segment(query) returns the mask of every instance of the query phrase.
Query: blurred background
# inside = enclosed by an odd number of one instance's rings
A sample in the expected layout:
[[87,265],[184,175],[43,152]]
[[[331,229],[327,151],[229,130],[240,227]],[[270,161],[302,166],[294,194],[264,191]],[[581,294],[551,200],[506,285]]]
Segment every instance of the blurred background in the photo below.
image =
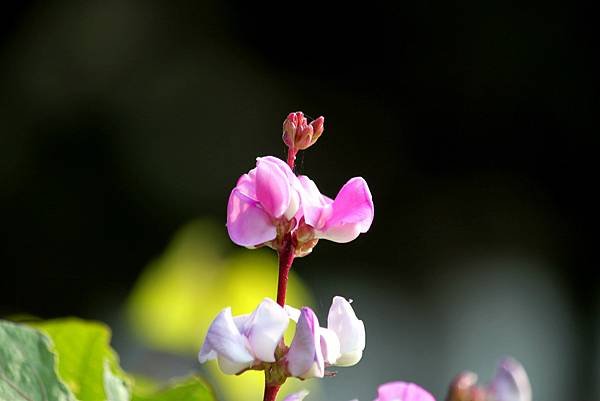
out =
[[229,242],[224,225],[227,198],[238,177],[253,167],[257,155],[285,156],[280,125],[288,112],[300,110],[313,117],[326,116],[326,130],[318,145],[300,154],[299,171],[312,177],[330,197],[352,176],[362,175],[370,185],[377,211],[371,231],[346,246],[322,241],[311,255],[295,262],[291,302],[312,305],[324,320],[334,294],[354,299],[354,307],[367,326],[367,347],[363,360],[354,368],[340,369],[336,378],[310,382],[317,400],[373,399],[377,384],[394,379],[416,381],[442,400],[452,377],[466,368],[478,373],[482,382],[489,380],[500,357],[510,354],[522,362],[529,372],[536,401],[600,400],[600,300],[592,219],[597,205],[590,194],[597,181],[592,162],[598,159],[591,138],[597,130],[598,90],[593,84],[598,68],[593,13],[578,3],[532,1],[515,4],[499,1],[365,3],[338,7],[310,1],[273,5],[245,1],[31,0],[6,2],[0,15],[0,210],[2,214],[0,316],[28,314],[45,318],[72,315],[109,322],[124,369],[160,379],[201,370],[225,400],[260,400],[260,377],[224,378],[211,365],[204,371],[195,358],[211,318],[224,306],[234,305],[234,313],[248,312],[263,296],[275,296],[276,259],[271,251],[239,249]]

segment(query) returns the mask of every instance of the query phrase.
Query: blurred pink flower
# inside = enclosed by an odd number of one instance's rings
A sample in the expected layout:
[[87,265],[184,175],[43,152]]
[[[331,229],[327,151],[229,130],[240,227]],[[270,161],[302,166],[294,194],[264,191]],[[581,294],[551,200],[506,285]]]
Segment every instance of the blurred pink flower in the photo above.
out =
[[373,401],[435,401],[434,397],[428,392],[416,384],[398,381],[394,382],[389,382],[378,387],[378,397]]

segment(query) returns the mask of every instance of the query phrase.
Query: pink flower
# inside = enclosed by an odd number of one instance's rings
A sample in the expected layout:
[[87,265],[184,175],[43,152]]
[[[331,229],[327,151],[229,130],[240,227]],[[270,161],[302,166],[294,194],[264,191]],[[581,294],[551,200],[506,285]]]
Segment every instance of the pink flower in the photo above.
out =
[[365,180],[361,177],[355,177],[349,180],[340,190],[334,200],[320,193],[315,183],[306,176],[299,176],[299,180],[302,187],[301,197],[302,199],[301,206],[305,224],[311,227],[316,238],[325,239],[340,243],[352,242],[360,233],[368,232],[374,217],[374,206],[369,188]]
[[428,392],[416,384],[398,381],[394,382],[389,382],[378,387],[378,397],[373,401],[435,401],[434,397]]
[[210,326],[204,343],[199,354],[199,362],[204,363],[209,360],[218,359],[220,369],[226,374],[237,374],[261,362],[275,362],[275,351],[289,323],[289,317],[286,311],[271,299],[265,298],[257,307],[252,314],[233,317],[229,307],[220,312]]
[[227,229],[232,241],[239,245],[249,247],[255,247],[273,240],[277,238],[277,229],[279,225],[283,225],[291,220],[298,210],[300,201],[297,189],[299,185],[298,180],[286,163],[274,157],[268,156],[257,159],[256,167],[248,173],[241,176],[230,195],[227,213]]
[[267,245],[277,249],[277,240],[287,233],[291,233],[294,239],[296,256],[304,256],[310,252],[320,238],[342,243],[352,241],[361,233],[367,232],[373,222],[374,208],[371,193],[365,180],[360,177],[351,178],[341,189],[334,200],[320,193],[315,183],[306,176],[296,177],[287,164],[281,160],[271,156],[257,158],[256,168],[241,176],[229,197],[227,213],[227,229],[232,241],[239,245],[251,248]]

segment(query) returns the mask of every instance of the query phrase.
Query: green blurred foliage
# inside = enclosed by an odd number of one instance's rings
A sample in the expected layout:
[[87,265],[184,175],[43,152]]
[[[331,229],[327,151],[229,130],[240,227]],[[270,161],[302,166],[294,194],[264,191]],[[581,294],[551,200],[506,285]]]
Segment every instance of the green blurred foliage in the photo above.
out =
[[132,401],[182,401],[186,400],[193,401],[213,401],[214,399],[207,386],[199,379],[195,377],[191,377],[186,379],[179,381],[167,388],[149,393],[144,391],[134,391]]
[[119,366],[118,358],[115,352],[110,346],[110,329],[102,323],[86,321],[73,318],[66,318],[33,323],[32,326],[46,334],[52,339],[53,345],[52,349],[58,356],[58,371],[61,378],[69,387],[80,401],[129,401],[130,384],[125,374]]
[[0,321],[0,401],[75,401],[75,397],[66,385],[61,381],[55,368],[56,360],[55,355],[51,350],[52,343],[45,335],[31,328],[5,321]]
[[[224,307],[231,306],[234,315],[251,312],[264,297],[273,297],[276,293],[278,270],[275,253],[271,251],[239,251],[230,256],[226,255],[225,229],[208,221],[196,221],[182,227],[163,254],[148,266],[138,280],[127,303],[127,311],[130,324],[137,336],[151,348],[185,355],[196,354],[199,350],[212,320]],[[258,400],[264,385],[264,372],[249,371],[239,376],[227,376],[220,373],[215,363],[209,361],[207,368],[218,385],[224,397],[230,400],[248,400],[255,396]],[[311,305],[311,296],[299,277],[292,271],[290,275],[287,300],[289,304],[296,306]],[[302,383],[294,380],[284,386],[285,392],[308,387],[315,393],[317,384],[313,381]],[[290,324],[285,336],[288,345],[294,333],[294,324]]]

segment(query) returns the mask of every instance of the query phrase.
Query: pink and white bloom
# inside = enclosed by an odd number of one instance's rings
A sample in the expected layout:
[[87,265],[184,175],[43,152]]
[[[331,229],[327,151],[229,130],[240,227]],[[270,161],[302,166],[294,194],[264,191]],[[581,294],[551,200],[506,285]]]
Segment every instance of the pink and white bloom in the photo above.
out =
[[279,159],[271,156],[257,158],[256,168],[241,176],[229,197],[227,213],[227,227],[230,238],[238,245],[249,247],[255,247],[273,240],[277,237],[277,225],[290,221],[296,214],[300,205],[300,201],[298,191],[299,183],[297,178],[286,163]]
[[435,401],[435,398],[428,392],[419,386],[413,383],[409,383],[400,381],[389,382],[378,387],[378,397],[373,401]]
[[496,374],[489,387],[489,390],[493,395],[495,401],[531,401],[532,397],[531,385],[527,374],[523,366],[517,360],[507,357],[499,362]]
[[229,307],[222,310],[211,324],[204,343],[199,354],[199,360],[202,364],[209,360],[217,359],[221,370],[226,374],[236,374],[261,362],[275,362],[275,351],[289,323],[288,313],[279,305],[269,298],[265,298],[251,314],[233,317]]
[[286,357],[289,371],[291,375],[303,378],[316,377],[323,377],[325,368],[329,366],[340,366],[345,367],[354,365],[360,361],[365,345],[365,330],[363,322],[357,318],[349,302],[342,297],[337,296],[333,299],[328,318],[328,328],[319,327],[317,317],[311,309],[306,307],[300,311],[290,306],[285,307],[291,319],[297,321],[296,333],[289,351]]
[[313,229],[314,237],[321,239],[325,239],[340,243],[352,242],[360,233],[368,232],[374,217],[374,206],[369,188],[365,180],[361,177],[355,177],[349,180],[340,190],[334,200],[320,193],[315,183],[309,178],[305,176],[298,176],[302,188],[301,195],[302,200],[301,207],[305,223]]

